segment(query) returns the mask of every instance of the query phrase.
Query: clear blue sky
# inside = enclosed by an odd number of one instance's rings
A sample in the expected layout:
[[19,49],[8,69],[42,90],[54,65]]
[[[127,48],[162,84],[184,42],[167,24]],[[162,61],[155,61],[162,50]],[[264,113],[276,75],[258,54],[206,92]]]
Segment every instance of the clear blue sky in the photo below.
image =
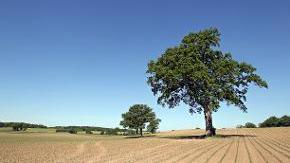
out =
[[131,104],[144,103],[152,107],[158,116],[162,119],[161,130],[194,128],[195,127],[204,127],[203,115],[189,115],[187,106],[181,105],[175,109],[171,110],[157,105],[156,100],[146,83],[146,67],[149,59],[156,59],[167,48],[178,44],[184,35],[192,31],[196,31],[210,27],[217,27],[222,34],[221,49],[226,52],[231,52],[235,59],[253,64],[264,79],[268,81],[269,89],[260,89],[254,86],[250,90],[248,96],[248,113],[242,113],[239,109],[232,106],[222,105],[220,111],[214,114],[214,127],[232,127],[249,121],[257,123],[272,115],[279,116],[290,113],[290,1],[241,1],[237,2],[229,1],[135,1],[95,1],[79,0],[21,1],[0,1],[0,121],[21,121],[51,125],[88,125],[117,127],[121,118],[121,113],[125,112]]

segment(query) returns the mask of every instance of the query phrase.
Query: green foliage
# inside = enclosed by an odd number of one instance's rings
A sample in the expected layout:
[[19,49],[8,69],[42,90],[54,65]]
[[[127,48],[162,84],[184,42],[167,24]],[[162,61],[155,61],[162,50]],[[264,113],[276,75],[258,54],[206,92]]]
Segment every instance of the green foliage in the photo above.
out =
[[158,96],[158,103],[164,106],[167,105],[172,108],[178,105],[181,101],[190,106],[190,112],[193,113],[197,112],[200,113],[208,106],[212,111],[217,111],[220,106],[220,102],[226,102],[235,105],[244,111],[248,110],[245,104],[246,99],[246,95],[249,85],[253,83],[260,87],[267,87],[267,83],[256,73],[256,69],[251,65],[244,62],[239,62],[233,59],[230,53],[224,53],[218,49],[220,42],[220,32],[215,28],[211,28],[195,33],[191,33],[184,37],[181,43],[177,46],[169,48],[156,60],[149,61],[147,73],[148,75],[148,83],[152,88],[153,93]]
[[280,118],[278,118],[274,116],[272,116],[267,119],[263,122],[259,124],[259,127],[285,127],[290,126],[290,116],[285,115]]
[[157,131],[159,127],[159,123],[161,122],[161,119],[157,119],[159,118],[155,119],[152,119],[154,120],[150,121],[149,125],[147,125],[147,131],[151,133],[156,133],[156,131]]
[[77,130],[70,128],[72,129],[57,129],[56,132],[66,132],[72,134],[77,134]]
[[[138,104],[131,106],[129,109],[129,111],[123,114],[122,115],[123,120],[119,124],[125,128],[136,129],[136,131],[140,130],[140,133],[142,137],[142,131],[145,127],[147,122],[148,123],[156,121],[155,122],[155,126],[154,127],[156,128],[160,121],[158,120],[154,121],[156,120],[156,116],[155,114],[149,106],[142,104]],[[158,124],[156,123],[158,122]]]
[[278,127],[279,125],[279,118],[278,118],[274,116],[273,116],[271,117],[270,117],[260,124],[260,127]]
[[5,127],[5,123],[1,122],[0,123],[0,128]]
[[73,134],[77,134],[77,130],[71,129],[68,131],[68,133]]
[[14,132],[15,131],[24,131],[28,128],[29,124],[20,122],[21,123],[13,123],[11,126]]
[[85,130],[86,134],[92,134],[94,133],[90,130],[86,130],[86,132]]
[[256,125],[254,123],[248,122],[246,124],[245,122],[244,128],[256,128]]
[[15,127],[16,128],[17,126],[24,128],[46,128],[48,127],[40,124],[33,124],[21,122],[2,122],[4,123],[4,127],[13,127],[11,128]]
[[186,36],[185,36],[180,44],[174,47],[168,48],[157,60],[153,60],[148,63],[147,75],[148,79],[147,82],[151,87],[153,94],[158,97],[157,103],[167,107],[173,108],[182,102],[189,105],[189,113],[199,113],[204,112],[206,124],[206,135],[211,136],[215,135],[215,129],[212,125],[212,112],[218,110],[221,102],[225,102],[230,105],[232,104],[238,107],[243,111],[246,112],[247,108],[245,104],[246,100],[246,96],[250,84],[255,84],[260,87],[268,87],[266,82],[256,73],[256,68],[251,65],[244,62],[239,62],[233,59],[230,53],[224,53],[219,50],[220,38],[220,32],[215,28],[211,28],[195,33],[190,33]]
[[237,125],[236,128],[243,128],[245,126],[241,125]]
[[[73,129],[79,131],[88,131],[86,130],[95,131],[105,131],[113,129],[111,128],[98,127],[92,126],[56,126],[51,128],[60,129]],[[124,132],[127,130],[125,129],[116,128],[114,129],[118,131],[116,132]]]
[[284,127],[289,126],[290,126],[290,116],[285,115],[283,116],[279,119],[279,125],[282,126],[286,126]]
[[68,132],[68,129],[56,129],[56,132]]

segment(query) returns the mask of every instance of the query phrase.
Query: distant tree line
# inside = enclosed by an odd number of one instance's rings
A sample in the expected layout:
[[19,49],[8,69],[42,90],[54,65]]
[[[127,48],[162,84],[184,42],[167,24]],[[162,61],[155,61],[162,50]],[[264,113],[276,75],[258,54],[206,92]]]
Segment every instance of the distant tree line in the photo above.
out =
[[279,118],[274,116],[272,116],[270,117],[263,122],[259,124],[259,127],[285,127],[290,126],[290,116],[285,115]]
[[[267,127],[286,127],[290,126],[290,116],[285,115],[279,118],[275,116],[272,116],[265,120],[265,121],[261,123],[260,122],[258,126],[262,128]],[[256,125],[254,123],[248,122],[246,123],[244,124],[246,125],[238,125],[237,128],[256,128]]]
[[28,128],[47,128],[47,126],[39,124],[35,124],[20,122],[0,122],[0,127],[13,127],[11,128],[15,131],[22,131],[27,129]]
[[64,132],[73,134],[77,134],[79,132],[84,132],[87,134],[93,134],[93,131],[96,131],[103,135],[118,135],[120,134],[124,135],[135,134],[134,131],[128,130],[130,129],[111,128],[100,127],[90,126],[60,126],[48,127],[44,125],[38,124],[34,124],[22,122],[0,122],[0,127],[10,127],[15,131],[24,131],[28,128],[49,128],[56,129],[56,132]]
[[79,132],[84,131],[90,130],[91,131],[102,131],[107,130],[112,128],[97,127],[93,126],[56,126],[51,128],[60,129],[73,129]]
[[65,132],[73,134],[77,134],[77,132],[85,132],[87,134],[93,134],[93,131],[99,131],[101,135],[117,135],[125,133],[129,132],[128,131],[128,129],[112,128],[97,127],[91,126],[54,126],[56,127],[51,127],[56,129],[56,132]]

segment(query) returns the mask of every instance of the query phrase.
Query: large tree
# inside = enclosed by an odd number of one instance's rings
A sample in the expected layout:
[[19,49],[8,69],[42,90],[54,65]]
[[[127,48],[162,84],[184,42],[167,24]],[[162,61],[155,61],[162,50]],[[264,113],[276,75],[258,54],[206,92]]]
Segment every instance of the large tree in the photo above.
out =
[[152,88],[154,95],[158,96],[158,103],[163,106],[168,105],[171,109],[178,105],[181,101],[188,105],[190,113],[204,113],[206,125],[206,135],[209,136],[215,135],[215,129],[212,124],[212,113],[218,110],[222,101],[239,107],[242,111],[246,112],[247,108],[245,105],[247,91],[252,82],[260,87],[267,87],[267,83],[256,73],[256,69],[251,65],[244,62],[239,62],[233,59],[230,53],[224,53],[218,49],[220,41],[220,32],[215,28],[211,28],[195,33],[190,33],[184,37],[181,43],[177,46],[169,48],[156,60],[149,61],[147,73],[148,77],[148,83]]
[[139,130],[140,135],[143,136],[143,130],[146,126],[146,124],[156,120],[156,116],[155,114],[149,106],[142,104],[138,104],[131,106],[129,109],[129,111],[123,114],[122,115],[123,120],[119,124],[125,128],[136,129],[136,133],[138,133]]

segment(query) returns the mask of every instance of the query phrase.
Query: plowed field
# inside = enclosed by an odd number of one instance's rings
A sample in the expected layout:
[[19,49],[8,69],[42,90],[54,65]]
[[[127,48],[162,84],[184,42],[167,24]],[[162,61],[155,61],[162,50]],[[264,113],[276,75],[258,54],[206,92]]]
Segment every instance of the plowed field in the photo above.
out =
[[261,163],[266,162],[290,162],[290,128],[259,128],[255,129],[226,129],[217,131],[218,136],[204,139],[198,135],[203,134],[204,130],[189,130],[162,132],[150,137],[136,138],[131,138],[120,136],[77,135],[56,133],[22,133],[4,132],[0,133],[0,162],[38,163],[43,162],[84,162],[88,163],[93,162],[180,162],[246,162],[257,162]]

